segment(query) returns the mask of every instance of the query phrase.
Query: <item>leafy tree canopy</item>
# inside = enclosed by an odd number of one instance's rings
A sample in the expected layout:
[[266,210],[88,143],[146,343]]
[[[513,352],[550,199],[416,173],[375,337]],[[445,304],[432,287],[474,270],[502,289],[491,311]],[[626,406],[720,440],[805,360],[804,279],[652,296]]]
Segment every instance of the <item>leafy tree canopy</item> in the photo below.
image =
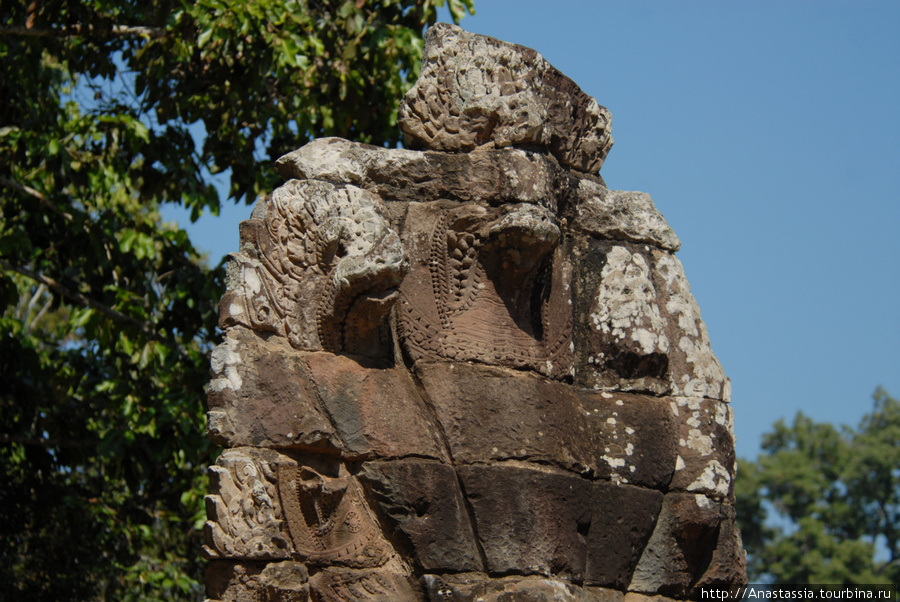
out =
[[756,462],[741,461],[736,486],[738,519],[750,561],[750,581],[771,580],[778,583],[847,585],[891,583],[900,588],[900,403],[881,388],[874,393],[874,411],[864,417],[856,429],[815,422],[799,413],[791,426],[779,420],[763,440],[763,452]]
[[[396,104],[418,75],[424,26],[434,21],[445,0],[207,0],[191,3],[169,0],[38,0],[0,4],[0,335],[0,599],[195,599],[203,593],[200,551],[205,467],[216,455],[204,438],[204,385],[208,377],[208,353],[215,342],[215,302],[222,292],[222,268],[210,268],[181,229],[160,219],[160,206],[180,203],[197,217],[205,210],[217,212],[220,200],[209,175],[230,173],[229,198],[248,202],[275,185],[271,160],[318,136],[335,135],[377,144],[397,143]],[[455,22],[472,9],[472,0],[446,0]]]

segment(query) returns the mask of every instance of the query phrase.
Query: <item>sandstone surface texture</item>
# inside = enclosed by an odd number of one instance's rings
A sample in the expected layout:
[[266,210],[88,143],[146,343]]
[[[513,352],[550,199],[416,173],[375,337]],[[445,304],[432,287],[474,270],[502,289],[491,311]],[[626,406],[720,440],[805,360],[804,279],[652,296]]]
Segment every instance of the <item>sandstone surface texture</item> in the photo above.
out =
[[277,160],[284,184],[261,200],[240,228],[241,250],[230,257],[227,291],[219,306],[224,341],[212,352],[207,436],[225,448],[212,470],[206,522],[207,592],[210,601],[607,601],[697,599],[700,587],[731,587],[745,582],[745,561],[733,507],[734,450],[730,386],[718,361],[676,252],[681,243],[646,193],[608,190],[598,171],[612,144],[610,114],[534,51],[439,23],[428,31],[422,75],[399,109],[408,149],[386,149],[333,138],[319,139]]

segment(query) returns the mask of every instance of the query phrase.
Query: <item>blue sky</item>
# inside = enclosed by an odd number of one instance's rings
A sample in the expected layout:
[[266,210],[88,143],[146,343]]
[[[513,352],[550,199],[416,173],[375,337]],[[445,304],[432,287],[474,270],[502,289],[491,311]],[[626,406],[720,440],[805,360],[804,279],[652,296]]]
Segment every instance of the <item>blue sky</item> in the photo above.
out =
[[[762,435],[779,418],[790,420],[799,410],[817,420],[854,425],[872,408],[871,394],[879,384],[900,397],[900,41],[900,2],[871,0],[709,1],[672,2],[635,0],[592,1],[475,0],[477,14],[461,21],[464,29],[532,47],[612,112],[615,144],[601,172],[610,188],[648,192],[682,241],[681,260],[708,327],[714,350],[732,380],[738,455],[755,459]],[[207,217],[188,227],[194,241],[215,260],[238,247],[238,221],[249,216],[250,207],[227,205],[219,218]]]

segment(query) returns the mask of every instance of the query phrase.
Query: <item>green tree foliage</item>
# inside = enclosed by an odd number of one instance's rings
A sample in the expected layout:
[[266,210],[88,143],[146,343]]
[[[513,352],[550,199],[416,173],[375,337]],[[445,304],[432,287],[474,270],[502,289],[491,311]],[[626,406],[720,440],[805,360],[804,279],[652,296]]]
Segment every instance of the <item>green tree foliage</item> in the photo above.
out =
[[864,417],[856,429],[815,422],[799,413],[791,426],[779,420],[763,440],[763,453],[756,463],[741,460],[736,487],[738,519],[750,561],[750,581],[769,579],[779,583],[834,583],[843,585],[889,583],[900,587],[900,403],[881,388],[874,393],[874,411]]
[[[195,599],[202,595],[201,534],[206,467],[216,456],[203,434],[208,355],[217,338],[215,303],[222,293],[222,268],[210,268],[181,229],[160,219],[160,207],[169,202],[189,208],[194,216],[219,210],[219,195],[210,183],[210,174],[230,173],[230,199],[250,201],[275,184],[270,160],[317,136],[336,135],[383,145],[397,142],[396,103],[418,75],[424,25],[433,22],[444,0],[205,0],[195,3],[166,0],[38,0],[0,3],[0,327],[0,600]],[[446,0],[455,21],[472,9],[471,0]]]

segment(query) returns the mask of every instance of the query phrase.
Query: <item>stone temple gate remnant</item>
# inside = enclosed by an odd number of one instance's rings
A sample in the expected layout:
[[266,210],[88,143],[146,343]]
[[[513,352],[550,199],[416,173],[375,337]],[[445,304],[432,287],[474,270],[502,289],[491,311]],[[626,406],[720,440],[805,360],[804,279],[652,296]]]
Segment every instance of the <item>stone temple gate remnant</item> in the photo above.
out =
[[207,507],[208,596],[213,600],[315,601],[636,600],[648,595],[686,600],[704,586],[743,583],[746,566],[733,508],[734,455],[729,387],[675,252],[681,244],[647,194],[609,190],[598,172],[612,145],[610,113],[532,50],[438,23],[427,32],[422,75],[399,109],[407,149],[387,149],[331,138],[313,141],[276,162],[285,184],[260,201],[240,230],[241,250],[230,258],[227,292],[219,307],[225,341],[213,351],[207,435],[225,449],[212,471]]

